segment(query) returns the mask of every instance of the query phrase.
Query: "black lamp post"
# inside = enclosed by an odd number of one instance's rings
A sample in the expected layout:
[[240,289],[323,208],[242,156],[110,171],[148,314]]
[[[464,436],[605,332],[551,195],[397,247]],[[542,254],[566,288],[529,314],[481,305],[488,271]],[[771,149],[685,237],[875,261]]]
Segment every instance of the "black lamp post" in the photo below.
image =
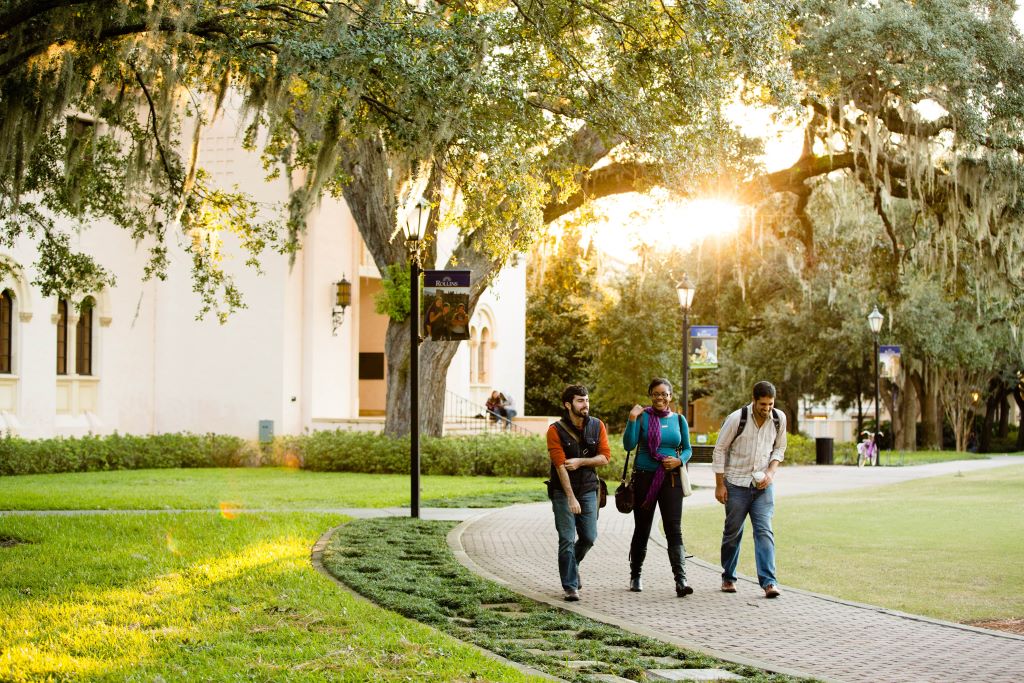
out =
[[682,379],[681,412],[689,421],[688,400],[688,314],[691,307],[695,291],[695,287],[684,273],[682,281],[677,286],[677,292],[683,313],[682,342]]
[[880,396],[879,351],[879,335],[884,318],[875,305],[872,312],[868,316],[869,325],[874,337],[875,390],[875,421],[874,442],[876,458],[875,463],[876,467],[880,465],[880,448],[879,444],[880,426],[880,416],[879,412]]
[[409,374],[410,402],[411,510],[411,517],[419,518],[420,481],[419,420],[418,397],[418,357],[420,317],[419,312],[419,288],[421,248],[426,218],[429,213],[429,204],[421,197],[414,206],[416,213],[414,222],[411,215],[406,216],[403,231],[410,260],[410,355]]

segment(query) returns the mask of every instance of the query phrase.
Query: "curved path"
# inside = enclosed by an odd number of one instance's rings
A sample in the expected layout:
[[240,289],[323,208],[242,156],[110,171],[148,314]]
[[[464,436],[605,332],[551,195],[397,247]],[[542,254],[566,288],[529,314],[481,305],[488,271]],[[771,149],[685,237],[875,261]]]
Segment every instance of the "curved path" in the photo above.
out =
[[[688,578],[696,592],[682,601],[673,595],[671,571],[663,554],[652,550],[644,570],[645,592],[637,594],[627,592],[628,572],[625,560],[632,531],[632,516],[618,514],[611,503],[599,520],[599,541],[582,564],[582,599],[579,603],[562,602],[555,553],[557,540],[548,503],[513,506],[484,513],[454,529],[448,540],[453,550],[465,566],[522,594],[671,643],[773,671],[833,681],[872,682],[975,681],[1017,683],[1024,679],[1024,637],[951,623],[850,602],[782,586],[783,597],[767,601],[755,581],[741,577],[736,595],[720,593],[720,567],[695,559],[688,561]],[[777,496],[872,486],[930,476],[1024,463],[1020,456],[901,468],[787,467],[777,483]],[[686,505],[714,504],[713,477],[709,466],[693,465],[690,475],[699,488]],[[653,538],[664,547],[664,538]]]

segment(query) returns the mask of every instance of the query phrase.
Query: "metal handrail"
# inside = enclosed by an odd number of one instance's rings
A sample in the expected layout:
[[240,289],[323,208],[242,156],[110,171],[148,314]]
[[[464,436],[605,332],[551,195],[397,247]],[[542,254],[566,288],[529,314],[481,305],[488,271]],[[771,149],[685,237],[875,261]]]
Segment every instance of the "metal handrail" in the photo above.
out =
[[501,432],[527,436],[534,435],[528,430],[515,424],[509,419],[495,412],[489,410],[484,406],[473,402],[446,389],[444,419],[446,428],[452,424],[458,425],[461,430],[474,433]]

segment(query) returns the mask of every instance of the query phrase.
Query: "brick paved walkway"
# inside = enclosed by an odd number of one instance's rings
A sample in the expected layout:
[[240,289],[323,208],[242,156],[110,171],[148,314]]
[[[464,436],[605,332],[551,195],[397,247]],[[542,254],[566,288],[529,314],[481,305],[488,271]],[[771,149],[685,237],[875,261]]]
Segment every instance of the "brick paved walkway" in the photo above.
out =
[[[1024,637],[954,624],[843,601],[782,586],[783,597],[767,601],[754,580],[740,579],[737,595],[720,593],[720,567],[697,560],[688,560],[688,578],[696,593],[684,599],[676,599],[662,535],[653,537],[644,571],[645,592],[629,594],[627,558],[633,519],[608,507],[601,513],[598,542],[581,566],[583,601],[573,604],[562,602],[555,553],[557,542],[549,505],[542,503],[492,510],[457,527],[448,541],[466,566],[523,594],[661,640],[774,671],[834,681],[896,682],[965,681],[1018,683],[1024,679]],[[884,483],[878,477],[908,478],[908,470],[918,470],[921,477],[1024,461],[1018,458],[915,468],[878,468],[857,480],[854,468],[843,468],[854,482],[843,487],[841,477],[825,475],[825,468],[786,468],[780,494],[814,490],[813,480],[828,480],[827,490]],[[709,470],[693,466],[695,483],[708,482],[712,476]],[[706,488],[686,502],[709,504]]]

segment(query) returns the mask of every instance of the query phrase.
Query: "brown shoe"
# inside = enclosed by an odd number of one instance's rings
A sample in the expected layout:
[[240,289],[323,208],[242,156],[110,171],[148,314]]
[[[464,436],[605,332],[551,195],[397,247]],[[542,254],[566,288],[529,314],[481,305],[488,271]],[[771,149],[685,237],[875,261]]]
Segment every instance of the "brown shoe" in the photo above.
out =
[[769,585],[764,588],[766,598],[775,598],[781,595],[780,591],[779,591],[775,585]]
[[730,581],[723,581],[721,587],[721,592],[728,593],[736,593],[737,591],[734,582]]

